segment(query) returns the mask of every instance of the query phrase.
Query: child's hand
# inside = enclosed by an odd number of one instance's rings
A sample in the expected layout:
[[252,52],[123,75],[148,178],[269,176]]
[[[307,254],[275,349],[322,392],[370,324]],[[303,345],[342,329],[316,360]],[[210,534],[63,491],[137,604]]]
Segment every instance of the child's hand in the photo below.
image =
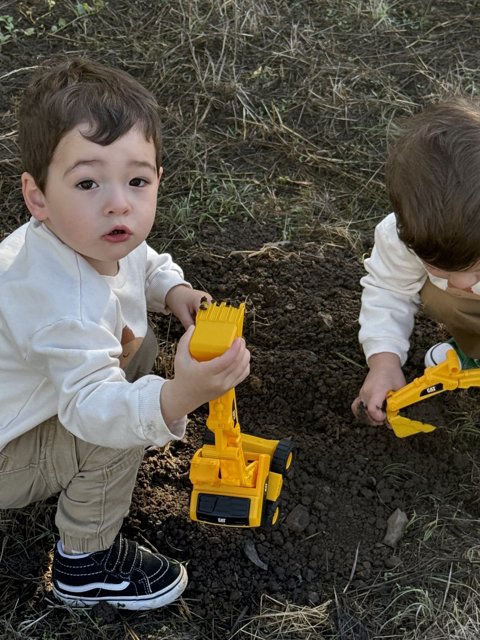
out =
[[396,390],[407,384],[401,368],[400,361],[397,355],[392,353],[380,353],[373,356],[369,359],[369,371],[357,397],[352,404],[352,410],[355,416],[361,421],[375,426],[379,426],[385,423],[386,418],[385,403],[387,392],[391,390]]
[[194,324],[196,313],[200,306],[201,301],[206,298],[209,303],[211,301],[211,297],[208,293],[190,288],[184,285],[177,285],[168,291],[165,301],[166,305],[182,324],[185,329]]
[[230,389],[236,386],[247,377],[250,371],[250,353],[246,347],[244,339],[240,338],[235,339],[231,347],[220,356],[204,362],[199,362],[192,358],[189,351],[189,344],[194,330],[193,326],[188,328],[178,344],[174,365],[175,371],[175,378],[165,381],[161,393],[161,407],[164,420],[168,424],[184,416],[207,402],[220,396]]

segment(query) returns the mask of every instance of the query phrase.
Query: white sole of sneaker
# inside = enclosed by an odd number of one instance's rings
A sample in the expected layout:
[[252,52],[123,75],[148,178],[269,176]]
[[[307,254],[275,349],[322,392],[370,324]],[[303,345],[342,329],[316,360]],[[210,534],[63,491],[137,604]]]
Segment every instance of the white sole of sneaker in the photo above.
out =
[[106,603],[119,609],[138,611],[155,609],[167,606],[177,600],[181,595],[185,589],[188,583],[188,576],[185,567],[181,564],[181,571],[176,582],[172,584],[165,590],[160,593],[140,597],[134,596],[121,598],[107,597],[92,598],[68,595],[57,589],[53,583],[52,587],[52,591],[56,598],[65,604],[74,607],[92,607],[100,603]]

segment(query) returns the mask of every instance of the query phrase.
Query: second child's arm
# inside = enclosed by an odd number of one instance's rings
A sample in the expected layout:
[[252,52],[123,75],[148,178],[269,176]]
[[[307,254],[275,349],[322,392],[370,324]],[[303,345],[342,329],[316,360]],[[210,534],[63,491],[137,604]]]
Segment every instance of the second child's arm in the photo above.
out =
[[357,397],[352,404],[352,410],[355,416],[363,422],[377,426],[384,424],[386,419],[385,402],[387,392],[391,390],[396,390],[407,384],[401,366],[399,357],[395,353],[383,352],[371,356],[368,361],[369,371],[366,377]]
[[370,257],[365,260],[366,275],[361,280],[363,291],[359,321],[360,325],[359,339],[367,360],[369,371],[357,396],[352,404],[352,411],[359,420],[374,425],[384,424],[386,419],[385,402],[387,391],[400,389],[406,382],[401,368],[407,357],[410,335],[414,325],[415,315],[420,299],[420,291],[427,277],[427,273],[422,263],[398,238],[394,213],[389,215],[377,225],[375,232],[375,243]]

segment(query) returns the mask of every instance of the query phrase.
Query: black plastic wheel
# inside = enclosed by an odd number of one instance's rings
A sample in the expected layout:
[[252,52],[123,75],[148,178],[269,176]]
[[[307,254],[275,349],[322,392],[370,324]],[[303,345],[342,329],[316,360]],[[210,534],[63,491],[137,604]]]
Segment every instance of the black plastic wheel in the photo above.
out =
[[282,439],[277,446],[272,457],[271,466],[271,470],[276,473],[279,473],[283,475],[290,469],[293,461],[295,447],[291,440],[287,439]]
[[280,500],[272,501],[266,500],[264,512],[262,520],[262,529],[271,529],[277,525],[279,517],[280,509],[279,504]]

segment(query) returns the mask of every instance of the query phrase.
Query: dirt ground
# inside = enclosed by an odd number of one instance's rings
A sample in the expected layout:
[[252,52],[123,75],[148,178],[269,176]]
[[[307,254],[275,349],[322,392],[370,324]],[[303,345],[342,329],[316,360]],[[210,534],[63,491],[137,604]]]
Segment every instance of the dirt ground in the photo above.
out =
[[[387,577],[402,570],[402,545],[409,540],[409,528],[395,549],[383,543],[389,517],[399,508],[411,519],[431,507],[428,496],[435,496],[447,504],[454,486],[457,510],[467,510],[471,517],[478,516],[478,503],[465,479],[471,474],[472,460],[465,441],[452,439],[452,427],[440,428],[431,434],[399,439],[388,429],[359,425],[351,415],[350,404],[365,372],[357,340],[361,266],[359,246],[354,248],[342,238],[319,239],[298,243],[274,243],[271,229],[249,222],[232,223],[231,228],[205,227],[200,249],[172,248],[193,284],[207,288],[217,300],[247,301],[244,335],[252,353],[251,375],[237,390],[238,411],[243,431],[268,438],[292,438],[297,448],[295,462],[283,489],[279,524],[272,530],[225,528],[191,521],[188,514],[191,486],[188,475],[191,456],[202,443],[205,427],[206,410],[193,414],[185,441],[173,443],[161,452],[146,452],[124,533],[187,563],[190,581],[181,604],[172,606],[201,625],[203,620],[216,629],[216,638],[226,638],[255,610],[265,593],[277,602],[314,607],[333,598],[370,590],[372,584],[383,583],[381,600],[388,602],[396,587]],[[6,560],[5,570],[18,574],[18,582],[9,585],[9,600],[15,593],[25,605],[25,611],[51,606],[50,584],[38,581],[38,575],[48,570],[50,545],[48,536],[42,543]],[[421,373],[423,348],[442,337],[441,329],[420,316],[408,372],[411,378]],[[333,627],[351,629],[342,638],[367,638],[368,624],[337,603]],[[160,316],[156,323],[160,342],[173,341],[182,333],[178,324]],[[447,408],[453,404],[455,393],[440,403],[429,405],[437,425],[449,425]],[[46,531],[53,526],[54,499],[43,513]],[[113,611],[96,611],[105,617],[121,615]]]
[[[242,430],[267,438],[291,438],[297,446],[297,456],[282,494],[282,508],[279,524],[273,531],[228,529],[189,521],[188,506],[191,486],[188,477],[190,458],[202,442],[206,413],[198,412],[192,419],[185,442],[171,444],[165,453],[146,454],[126,530],[188,563],[190,582],[184,598],[196,617],[217,620],[219,627],[231,631],[243,616],[253,612],[263,594],[299,605],[317,605],[348,589],[357,591],[385,578],[392,569],[402,570],[402,541],[396,549],[383,544],[388,518],[399,508],[410,518],[427,506],[429,494],[447,502],[452,487],[461,487],[472,468],[465,442],[451,443],[452,429],[439,428],[431,434],[399,439],[388,429],[360,425],[351,417],[350,404],[366,372],[357,340],[361,266],[359,251],[341,239],[292,243],[274,243],[267,230],[250,222],[207,231],[200,250],[178,253],[190,281],[208,288],[217,300],[247,301],[245,336],[252,353],[251,376],[236,390]],[[423,351],[443,336],[440,327],[420,316],[412,351],[409,377],[422,374]],[[414,416],[441,426],[450,425],[446,410],[457,401],[452,397],[427,401]],[[468,487],[455,496],[475,517],[479,508]],[[159,321],[159,333],[176,330]],[[359,633],[340,637],[361,638]],[[249,552],[253,545],[259,558]]]

